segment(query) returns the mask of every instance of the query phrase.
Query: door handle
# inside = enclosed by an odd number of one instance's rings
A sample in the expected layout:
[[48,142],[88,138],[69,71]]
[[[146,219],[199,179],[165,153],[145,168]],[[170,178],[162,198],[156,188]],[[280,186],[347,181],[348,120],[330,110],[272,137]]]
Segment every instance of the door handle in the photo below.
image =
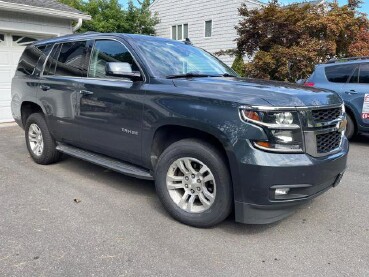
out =
[[81,90],[80,93],[82,95],[92,95],[93,93],[93,92],[85,90]]
[[51,89],[50,86],[42,85],[40,85],[41,90],[43,91],[47,91]]
[[354,90],[349,90],[351,91],[345,91],[346,94],[353,95],[357,94],[359,93]]

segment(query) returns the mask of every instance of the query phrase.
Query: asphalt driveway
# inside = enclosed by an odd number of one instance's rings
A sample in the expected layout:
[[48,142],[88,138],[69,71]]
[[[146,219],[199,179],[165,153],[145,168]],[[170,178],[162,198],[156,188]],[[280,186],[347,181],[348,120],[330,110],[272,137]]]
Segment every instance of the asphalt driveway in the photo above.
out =
[[22,131],[18,126],[0,127],[0,276],[299,276],[369,276],[369,137],[361,137],[351,145],[348,170],[341,184],[300,209],[292,216],[278,223],[264,226],[249,226],[234,223],[232,217],[214,229],[197,229],[180,224],[167,215],[156,197],[153,182],[139,180],[124,176],[74,158],[66,157],[60,163],[49,166],[41,166],[33,163],[27,152]]

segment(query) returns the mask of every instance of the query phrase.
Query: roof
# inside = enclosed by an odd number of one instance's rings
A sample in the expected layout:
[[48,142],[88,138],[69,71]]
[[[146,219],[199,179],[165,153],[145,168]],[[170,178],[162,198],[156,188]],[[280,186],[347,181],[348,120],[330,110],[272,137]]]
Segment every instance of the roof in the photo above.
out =
[[67,5],[61,3],[57,0],[0,0],[0,10],[3,9],[12,11],[25,12],[27,13],[42,14],[46,15],[47,14],[57,17],[79,19],[79,18],[86,19],[91,19],[90,16],[78,10]]

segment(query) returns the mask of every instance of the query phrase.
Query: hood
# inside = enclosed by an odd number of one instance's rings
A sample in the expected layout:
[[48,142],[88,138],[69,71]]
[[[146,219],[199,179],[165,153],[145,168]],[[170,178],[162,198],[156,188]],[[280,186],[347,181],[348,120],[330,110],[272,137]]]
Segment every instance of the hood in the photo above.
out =
[[332,91],[322,89],[306,87],[290,83],[255,79],[234,78],[212,77],[206,78],[174,79],[173,82],[176,87],[180,87],[182,92],[190,94],[200,94],[205,97],[222,100],[235,102],[247,105],[263,105],[279,107],[297,107],[316,106],[341,104],[342,101],[339,95]]

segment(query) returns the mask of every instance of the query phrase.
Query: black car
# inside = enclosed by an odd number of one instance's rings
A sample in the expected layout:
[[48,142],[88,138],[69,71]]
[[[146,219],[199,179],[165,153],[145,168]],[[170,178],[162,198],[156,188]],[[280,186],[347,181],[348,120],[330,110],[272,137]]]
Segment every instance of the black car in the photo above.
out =
[[37,164],[50,164],[59,160],[62,152],[137,178],[155,180],[157,194],[168,212],[177,220],[198,227],[210,227],[222,221],[234,210],[236,222],[259,224],[275,222],[289,215],[295,207],[313,198],[339,183],[346,166],[348,143],[344,133],[346,120],[342,100],[336,93],[320,89],[304,87],[286,83],[239,78],[235,72],[210,54],[188,43],[142,35],[89,33],[44,40],[27,47],[20,60],[12,85],[12,113],[16,121],[25,131],[25,138],[30,155]]

